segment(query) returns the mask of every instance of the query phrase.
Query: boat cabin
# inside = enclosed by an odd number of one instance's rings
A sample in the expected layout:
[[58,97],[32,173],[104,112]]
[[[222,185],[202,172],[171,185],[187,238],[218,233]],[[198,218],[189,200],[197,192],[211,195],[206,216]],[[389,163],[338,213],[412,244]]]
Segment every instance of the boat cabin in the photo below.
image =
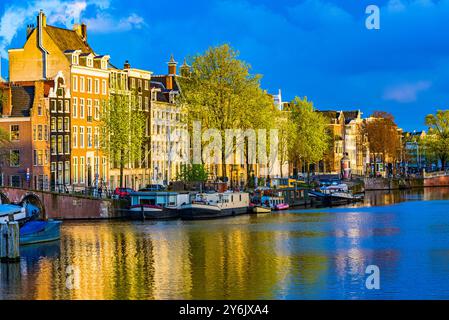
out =
[[222,208],[245,207],[249,206],[249,194],[244,192],[226,192],[222,193],[202,193],[196,194],[194,198],[192,199],[192,203],[206,204],[209,205],[218,206]]
[[152,205],[164,207],[179,207],[180,205],[189,203],[189,193],[167,192],[131,192],[130,195],[131,202],[131,206],[144,205]]

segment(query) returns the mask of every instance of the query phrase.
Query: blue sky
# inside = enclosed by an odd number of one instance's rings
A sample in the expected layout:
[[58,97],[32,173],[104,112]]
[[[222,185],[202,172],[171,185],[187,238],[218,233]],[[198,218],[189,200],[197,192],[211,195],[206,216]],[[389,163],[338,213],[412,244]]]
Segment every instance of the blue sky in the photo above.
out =
[[[280,0],[276,1],[262,0],[195,0],[147,1],[129,0],[40,0],[24,1],[2,0],[0,7],[0,51],[2,55],[2,75],[7,77],[7,61],[4,53],[10,48],[21,47],[25,40],[26,24],[35,22],[35,16],[41,7],[46,13],[50,24],[70,27],[73,22],[82,21],[88,23],[88,41],[98,54],[110,54],[114,64],[120,67],[127,58],[134,67],[150,70],[157,74],[166,72],[166,62],[172,52],[181,64],[184,57],[205,51],[209,46],[229,43],[240,52],[240,57],[251,64],[253,73],[263,74],[262,86],[270,92],[275,93],[282,88],[283,100],[289,100],[296,96],[307,96],[318,109],[334,109],[338,110],[361,109],[366,117],[376,109],[392,112],[400,126],[406,130],[423,129],[425,115],[449,107],[449,23],[449,0]],[[380,30],[365,29],[366,8],[370,3],[380,6]]]

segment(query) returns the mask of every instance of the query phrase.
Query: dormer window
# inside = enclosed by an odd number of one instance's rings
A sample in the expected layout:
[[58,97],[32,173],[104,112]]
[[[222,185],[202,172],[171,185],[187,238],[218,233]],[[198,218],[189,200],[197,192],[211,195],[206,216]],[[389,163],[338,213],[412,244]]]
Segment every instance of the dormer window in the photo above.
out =
[[78,65],[79,63],[79,59],[78,55],[73,55],[72,58],[72,64],[74,65]]
[[93,67],[93,58],[89,57],[87,57],[86,62],[87,67]]
[[101,63],[101,69],[106,70],[107,68],[107,61],[106,60],[102,60]]

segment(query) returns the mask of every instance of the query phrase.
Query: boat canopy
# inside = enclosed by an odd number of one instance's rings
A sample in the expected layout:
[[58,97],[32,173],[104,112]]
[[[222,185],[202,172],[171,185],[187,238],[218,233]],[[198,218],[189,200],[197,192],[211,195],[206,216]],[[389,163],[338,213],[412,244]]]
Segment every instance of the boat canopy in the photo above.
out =
[[21,206],[9,204],[1,204],[0,207],[0,216],[6,216],[12,214],[20,213],[23,209]]

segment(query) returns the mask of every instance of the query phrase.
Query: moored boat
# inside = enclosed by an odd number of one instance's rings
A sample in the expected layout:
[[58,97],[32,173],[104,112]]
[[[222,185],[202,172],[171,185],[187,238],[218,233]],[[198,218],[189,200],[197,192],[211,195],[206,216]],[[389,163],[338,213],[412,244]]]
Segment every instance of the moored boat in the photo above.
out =
[[160,220],[175,219],[179,218],[178,210],[181,205],[189,202],[189,193],[163,192],[153,191],[155,192],[134,192],[130,193],[131,204],[128,210],[130,219],[149,219]]
[[251,207],[251,212],[256,214],[269,213],[271,212],[271,208],[270,207],[266,207],[261,205],[255,205]]
[[264,207],[272,208],[270,209],[273,210],[277,210],[277,211],[281,210],[285,210],[289,208],[289,205],[285,202],[284,197],[283,197],[279,195],[278,196],[274,195],[266,195],[262,196],[261,201],[261,202]]
[[60,239],[60,233],[61,221],[52,220],[42,221],[38,220],[36,221],[30,221],[25,223],[20,229],[20,235],[19,239],[20,245],[24,245],[31,244],[54,241]]
[[190,203],[182,205],[179,209],[181,219],[188,220],[209,219],[233,216],[247,213],[249,205],[249,194],[242,192],[225,192],[223,193],[202,193],[196,194],[194,199]]

